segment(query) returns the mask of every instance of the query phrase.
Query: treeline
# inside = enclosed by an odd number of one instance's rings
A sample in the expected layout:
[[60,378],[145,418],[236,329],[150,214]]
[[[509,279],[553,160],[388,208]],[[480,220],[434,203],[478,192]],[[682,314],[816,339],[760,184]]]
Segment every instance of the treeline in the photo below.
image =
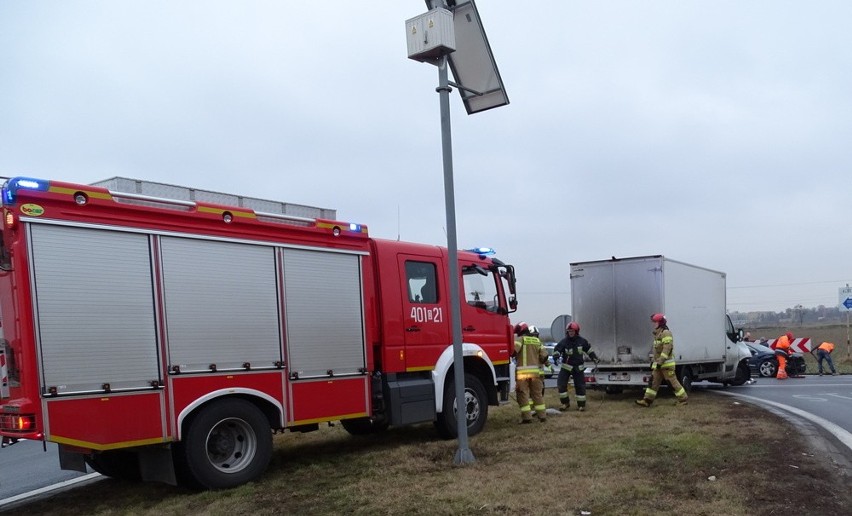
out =
[[736,326],[773,325],[795,324],[799,326],[809,324],[826,324],[846,322],[849,312],[842,310],[835,306],[827,307],[823,305],[813,308],[807,308],[797,304],[794,308],[787,308],[784,312],[765,311],[743,312],[734,311],[730,313],[731,318]]

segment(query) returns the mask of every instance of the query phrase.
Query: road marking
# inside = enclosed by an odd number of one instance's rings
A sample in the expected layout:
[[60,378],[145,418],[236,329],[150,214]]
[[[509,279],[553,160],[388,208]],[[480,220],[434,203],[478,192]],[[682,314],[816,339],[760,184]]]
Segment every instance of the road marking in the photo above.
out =
[[825,402],[829,400],[824,398],[818,397],[815,395],[794,395],[791,397],[798,399],[809,401]]
[[748,399],[760,404],[765,404],[773,406],[780,409],[785,410],[819,425],[825,430],[829,432],[852,452],[852,434],[834,423],[818,416],[788,405],[746,395],[735,393],[715,390],[712,392],[717,392],[721,394]]
[[827,393],[824,395],[829,396],[850,400],[852,400],[852,397],[840,395],[841,394],[831,393]]
[[80,483],[89,481],[102,476],[96,472],[85,475],[64,481],[48,486],[24,493],[19,494],[5,499],[0,499],[0,511],[1,511],[8,506],[20,501],[56,490],[64,489]]

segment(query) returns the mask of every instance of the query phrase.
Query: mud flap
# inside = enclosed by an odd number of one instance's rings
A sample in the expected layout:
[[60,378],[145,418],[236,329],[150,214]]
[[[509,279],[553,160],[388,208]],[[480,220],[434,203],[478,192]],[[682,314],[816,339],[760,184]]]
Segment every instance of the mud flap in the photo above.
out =
[[58,448],[60,467],[63,470],[67,470],[76,471],[84,473],[88,473],[84,454],[77,452],[68,451],[68,449],[64,444],[59,444]]

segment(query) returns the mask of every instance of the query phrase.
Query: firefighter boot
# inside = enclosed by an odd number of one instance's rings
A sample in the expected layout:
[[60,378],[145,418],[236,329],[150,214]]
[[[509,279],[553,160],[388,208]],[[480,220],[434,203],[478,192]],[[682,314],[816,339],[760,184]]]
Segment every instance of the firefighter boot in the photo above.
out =
[[585,411],[585,402],[578,402],[578,411],[581,412]]
[[558,410],[561,412],[565,412],[569,410],[570,406],[570,403],[566,400],[565,402],[564,400]]
[[636,400],[635,403],[640,406],[646,407],[650,407],[653,402],[653,399],[645,398],[644,398],[640,400]]

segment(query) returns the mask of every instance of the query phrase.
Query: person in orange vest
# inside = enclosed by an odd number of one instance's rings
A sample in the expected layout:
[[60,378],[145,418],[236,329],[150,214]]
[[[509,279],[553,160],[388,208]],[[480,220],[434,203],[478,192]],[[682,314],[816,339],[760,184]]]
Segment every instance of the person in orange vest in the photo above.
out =
[[818,367],[819,376],[823,376],[823,360],[827,361],[827,362],[830,367],[832,375],[837,375],[837,373],[831,357],[834,348],[834,344],[830,342],[822,342],[817,349]]
[[786,370],[787,357],[789,353],[789,349],[794,339],[793,335],[790,331],[778,338],[775,344],[775,353],[778,364],[778,370],[776,376],[777,379],[787,379],[788,377]]
[[519,339],[515,341],[516,373],[516,399],[521,412],[521,423],[531,423],[533,411],[541,423],[546,421],[546,407],[543,397],[543,382],[541,372],[541,366],[547,358],[547,352],[538,337],[532,336],[529,327],[524,321],[514,326],[514,333]]

